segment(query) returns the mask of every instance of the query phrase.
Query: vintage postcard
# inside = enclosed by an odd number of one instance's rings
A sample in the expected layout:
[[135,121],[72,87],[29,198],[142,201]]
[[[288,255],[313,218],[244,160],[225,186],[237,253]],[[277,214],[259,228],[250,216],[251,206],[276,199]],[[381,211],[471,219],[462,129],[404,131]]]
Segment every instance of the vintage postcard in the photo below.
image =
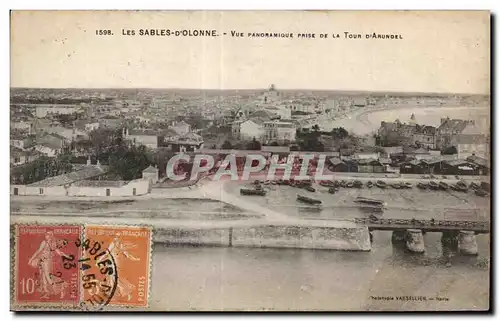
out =
[[132,311],[486,311],[490,309],[491,134],[490,117],[490,13],[486,11],[11,11],[10,168],[11,274],[11,310]]

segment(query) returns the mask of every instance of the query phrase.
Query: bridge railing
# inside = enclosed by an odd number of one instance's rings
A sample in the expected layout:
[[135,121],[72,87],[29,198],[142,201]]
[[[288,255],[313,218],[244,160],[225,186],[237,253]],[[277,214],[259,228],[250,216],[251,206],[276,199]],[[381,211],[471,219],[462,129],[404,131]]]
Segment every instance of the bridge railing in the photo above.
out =
[[396,227],[399,225],[409,225],[415,228],[444,227],[452,227],[468,229],[483,230],[489,230],[490,226],[489,222],[463,221],[441,220],[427,220],[405,219],[376,219],[376,220],[368,218],[356,218],[355,221],[357,223],[375,225],[381,225],[388,226],[392,225]]

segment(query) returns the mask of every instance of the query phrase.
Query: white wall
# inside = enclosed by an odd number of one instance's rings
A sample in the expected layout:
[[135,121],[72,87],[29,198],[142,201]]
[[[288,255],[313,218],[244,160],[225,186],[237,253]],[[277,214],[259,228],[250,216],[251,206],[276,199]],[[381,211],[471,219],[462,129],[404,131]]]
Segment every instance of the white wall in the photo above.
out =
[[[85,196],[106,197],[106,190],[110,189],[110,196],[133,196],[133,189],[136,188],[136,196],[148,194],[151,182],[147,179],[139,179],[132,181],[128,184],[121,187],[95,187],[75,186],[71,186],[66,189],[64,186],[44,187],[34,187],[22,185],[10,185],[10,194],[14,196],[14,189],[18,188],[18,195],[23,196],[72,196],[81,197]],[[43,189],[43,194],[40,194],[40,189]]]

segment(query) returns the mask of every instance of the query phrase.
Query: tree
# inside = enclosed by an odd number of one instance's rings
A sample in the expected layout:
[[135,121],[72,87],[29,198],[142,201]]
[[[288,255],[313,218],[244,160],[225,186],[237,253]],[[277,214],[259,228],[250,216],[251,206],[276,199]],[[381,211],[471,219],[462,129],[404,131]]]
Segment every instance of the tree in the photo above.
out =
[[445,155],[449,155],[458,154],[457,148],[455,146],[452,146],[447,148],[443,151],[444,156]]
[[131,145],[133,146],[120,145],[115,147],[106,153],[100,155],[100,157],[109,160],[109,175],[120,180],[131,180],[139,178],[142,176],[142,170],[143,170],[152,163],[148,156],[147,150],[145,146],[139,146]]
[[221,149],[226,150],[234,149],[233,148],[232,143],[227,140],[222,144]]
[[260,150],[261,148],[261,143],[258,141],[257,141],[255,137],[254,137],[252,141],[246,145],[246,149],[249,150]]
[[330,134],[335,139],[344,139],[348,137],[349,135],[348,131],[343,128],[344,127],[341,127],[337,128],[333,128]]

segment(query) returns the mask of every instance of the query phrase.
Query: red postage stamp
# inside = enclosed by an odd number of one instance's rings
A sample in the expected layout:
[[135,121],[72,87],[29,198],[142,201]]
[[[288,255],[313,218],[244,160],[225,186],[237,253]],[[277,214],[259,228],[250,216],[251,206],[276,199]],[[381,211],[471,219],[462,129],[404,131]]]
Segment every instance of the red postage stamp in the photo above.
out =
[[15,233],[16,239],[14,270],[14,305],[19,306],[54,306],[58,307],[69,306],[76,306],[79,302],[79,293],[80,281],[78,263],[81,253],[77,246],[71,246],[80,239],[82,231],[81,227],[77,225],[16,225]]

